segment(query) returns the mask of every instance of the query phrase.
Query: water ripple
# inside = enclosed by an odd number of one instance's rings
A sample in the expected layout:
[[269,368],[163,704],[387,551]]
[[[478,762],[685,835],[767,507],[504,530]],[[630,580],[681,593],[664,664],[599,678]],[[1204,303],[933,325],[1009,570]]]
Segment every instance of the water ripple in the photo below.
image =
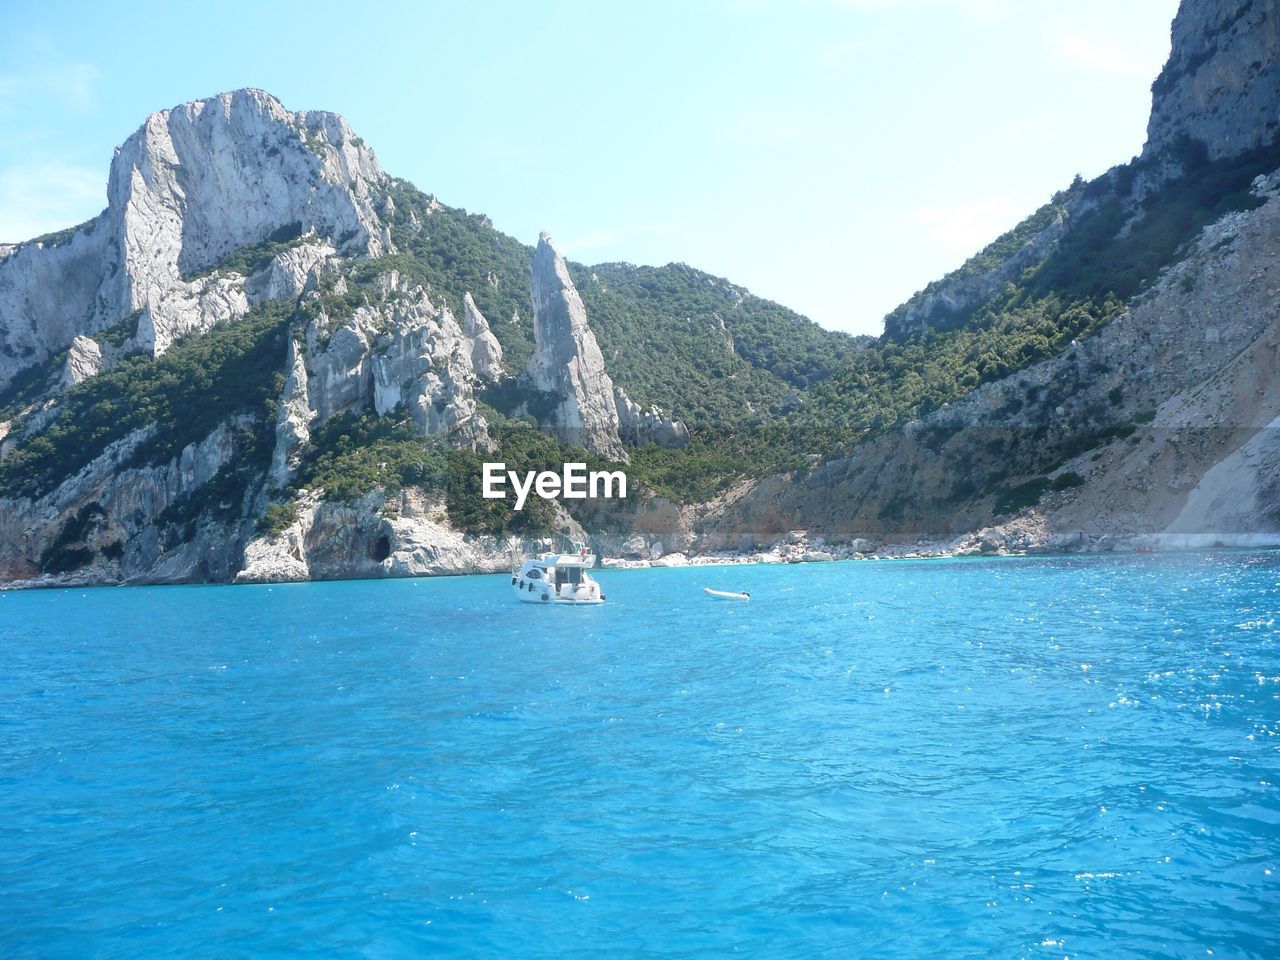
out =
[[0,823],[0,955],[183,957],[312,953],[325,956],[751,956],[1272,957],[1280,955],[1280,804],[1275,785],[1280,745],[1280,565],[1275,554],[1221,554],[1175,558],[902,562],[714,570],[714,581],[752,592],[751,605],[713,604],[701,594],[708,573],[694,569],[602,573],[611,603],[593,610],[542,609],[511,603],[502,577],[242,588],[173,588],[0,594]]

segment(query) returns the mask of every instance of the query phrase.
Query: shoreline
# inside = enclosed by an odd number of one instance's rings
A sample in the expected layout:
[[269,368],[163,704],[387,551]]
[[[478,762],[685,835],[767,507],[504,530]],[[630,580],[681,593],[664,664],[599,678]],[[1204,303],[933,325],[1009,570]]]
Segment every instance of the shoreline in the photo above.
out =
[[[862,552],[840,547],[830,552],[797,545],[753,552],[721,551],[704,554],[669,553],[655,559],[601,558],[593,570],[606,571],[701,568],[706,567],[800,565],[817,563],[1064,558],[1098,556],[1167,556],[1176,554],[1280,550],[1280,533],[1252,534],[1149,534],[1123,538],[1104,538],[1088,547],[1043,546],[1012,550],[1003,548],[992,550],[947,548],[935,542],[922,541]],[[73,576],[50,576],[0,583],[0,592],[10,591],[138,587],[201,586],[270,586],[300,583],[351,582],[374,580],[406,580],[507,574],[509,570],[479,565],[473,569],[360,577],[338,577],[247,581],[237,580],[179,581],[78,578]]]

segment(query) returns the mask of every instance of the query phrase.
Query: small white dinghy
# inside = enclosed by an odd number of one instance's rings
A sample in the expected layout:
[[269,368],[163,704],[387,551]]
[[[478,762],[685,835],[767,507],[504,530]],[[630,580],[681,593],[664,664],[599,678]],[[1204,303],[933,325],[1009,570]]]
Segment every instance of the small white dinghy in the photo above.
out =
[[734,592],[717,590],[710,588],[704,588],[704,592],[709,596],[717,599],[732,600],[750,600],[750,594],[746,592]]

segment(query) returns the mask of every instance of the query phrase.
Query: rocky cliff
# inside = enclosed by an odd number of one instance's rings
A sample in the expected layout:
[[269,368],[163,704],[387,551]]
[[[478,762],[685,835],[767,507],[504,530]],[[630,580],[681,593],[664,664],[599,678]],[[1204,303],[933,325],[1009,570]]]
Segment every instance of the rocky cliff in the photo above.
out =
[[536,346],[522,377],[530,389],[553,398],[552,409],[541,417],[544,426],[560,438],[608,458],[625,462],[629,459],[624,442],[635,446],[652,443],[675,448],[688,440],[688,429],[653,405],[644,410],[610,379],[597,340],[588,323],[587,313],[565,261],[547,233],[541,234],[531,267],[531,286]]
[[531,389],[553,396],[553,407],[543,420],[558,437],[614,460],[627,457],[618,435],[619,420],[614,397],[614,385],[605,370],[603,357],[587,321],[586,311],[565,262],[546,233],[541,234],[531,267],[531,297],[534,314],[535,350],[523,374]]
[[947,278],[927,288],[887,318],[886,337],[904,341],[926,331],[957,331],[999,322],[1048,298],[1076,297],[1105,320],[1054,356],[987,383],[800,475],[780,475],[744,484],[702,518],[703,548],[776,541],[796,527],[837,542],[870,541],[892,551],[906,544],[926,552],[1002,552],[1006,550],[1179,546],[1280,541],[1280,383],[1274,378],[1280,338],[1280,126],[1280,11],[1274,1],[1186,0],[1174,24],[1171,58],[1155,84],[1148,142],[1142,156],[1089,183],[1078,182]]
[[1204,144],[1213,160],[1232,156],[1272,143],[1280,133],[1280,4],[1275,0],[1199,0],[1182,4],[1172,26],[1172,55],[1153,85],[1153,103],[1144,155],[1157,154],[1185,138]]
[[108,177],[108,207],[92,221],[65,232],[19,245],[0,262],[0,385],[68,348],[78,335],[94,335],[133,320],[119,352],[142,350],[159,355],[179,336],[243,314],[249,301],[242,286],[218,276],[196,276],[236,249],[280,235],[315,234],[329,239],[345,253],[373,256],[388,251],[390,240],[372,205],[371,188],[384,177],[375,156],[338,116],[321,112],[291,113],[263,90],[240,90],[154,114],[116,152]]
[[[1275,138],[1275,3],[1186,0],[1175,24],[1171,62],[1155,86],[1149,141],[1143,155],[1088,183],[1079,180],[964,265],[890,314],[880,342],[852,341],[686,265],[568,264],[545,234],[534,249],[382,172],[371,150],[334,114],[290,112],[262,91],[236,91],[153,115],[120,149],[111,167],[108,208],[87,225],[0,250],[0,581],[175,582],[390,576],[506,569],[518,554],[568,535],[629,563],[683,563],[687,554],[766,549],[770,559],[820,559],[864,553],[1101,549],[1280,539],[1280,273],[1280,147]],[[625,503],[539,502],[522,514],[478,496],[479,463],[490,458],[537,470],[577,458],[631,463],[633,494]]]
[[[245,568],[278,570],[281,549],[314,577],[441,572],[506,562],[517,537],[468,538],[441,513],[442,490],[401,491],[383,486],[391,468],[356,449],[335,422],[386,437],[417,483],[441,483],[436,466],[452,450],[491,450],[496,444],[477,398],[487,390],[510,382],[501,342],[478,303],[502,286],[493,269],[478,276],[446,244],[478,241],[492,226],[450,209],[383,174],[373,153],[336,114],[289,112],[262,90],[241,90],[153,114],[118,150],[110,170],[108,208],[88,225],[4,249],[0,265],[0,499],[0,580],[17,580],[49,575],[81,581],[230,579]],[[535,403],[553,400],[546,428],[603,456],[626,461],[628,444],[682,444],[688,431],[652,405],[641,409],[610,377],[565,262],[545,238],[537,250],[519,249],[535,322],[526,335],[514,310],[505,333],[534,341],[524,392]],[[299,485],[344,457],[361,461],[360,496],[331,502],[324,489]],[[291,527],[263,521],[270,510],[295,516]],[[358,537],[389,538],[385,557]],[[584,534],[561,509],[552,524]],[[397,250],[393,228],[409,252]]]

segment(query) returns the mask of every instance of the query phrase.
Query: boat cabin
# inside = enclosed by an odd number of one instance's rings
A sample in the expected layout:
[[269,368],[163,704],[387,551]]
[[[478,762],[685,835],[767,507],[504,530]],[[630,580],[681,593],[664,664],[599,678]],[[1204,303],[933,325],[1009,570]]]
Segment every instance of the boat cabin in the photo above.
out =
[[521,599],[528,602],[545,601],[587,603],[600,603],[603,599],[603,594],[595,580],[588,574],[588,569],[594,558],[580,554],[545,554],[534,560],[526,561],[517,573],[512,574],[512,585]]

